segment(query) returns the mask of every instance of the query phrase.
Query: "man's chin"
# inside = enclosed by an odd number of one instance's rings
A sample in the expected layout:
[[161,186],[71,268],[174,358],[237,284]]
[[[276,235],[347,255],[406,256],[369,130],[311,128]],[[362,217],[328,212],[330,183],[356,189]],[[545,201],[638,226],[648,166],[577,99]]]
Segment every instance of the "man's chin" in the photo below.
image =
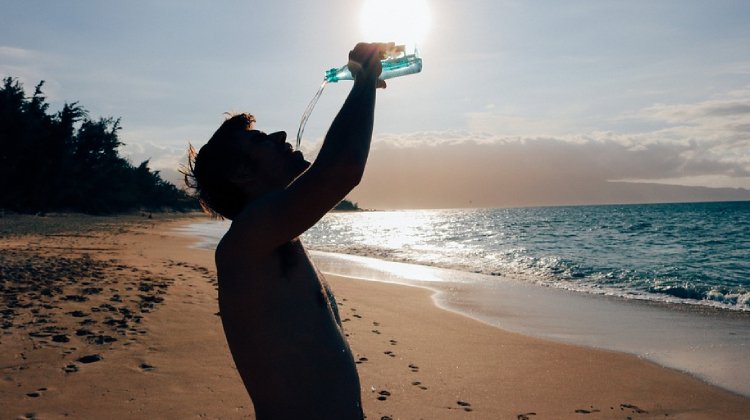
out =
[[294,168],[296,173],[295,178],[299,176],[303,173],[311,166],[311,162],[308,161],[301,157],[301,153],[300,156],[299,160],[295,162]]

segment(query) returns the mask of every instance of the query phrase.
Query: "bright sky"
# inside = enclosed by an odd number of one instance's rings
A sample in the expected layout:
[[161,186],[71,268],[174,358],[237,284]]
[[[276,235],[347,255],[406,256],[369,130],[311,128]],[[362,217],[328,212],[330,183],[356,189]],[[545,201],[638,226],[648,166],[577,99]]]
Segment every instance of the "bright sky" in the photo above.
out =
[[[351,196],[364,207],[456,207],[588,203],[638,200],[610,180],[750,188],[750,1],[636,0],[583,0],[575,1],[427,0],[430,24],[419,46],[424,62],[424,72],[390,81],[388,89],[379,93],[373,149],[364,181]],[[41,2],[1,0],[0,5],[0,75],[17,77],[29,92],[42,79],[54,112],[65,102],[79,101],[95,117],[122,117],[124,153],[136,164],[148,158],[171,181],[188,142],[201,146],[222,121],[225,110],[254,112],[263,131],[286,130],[293,139],[301,116],[328,68],[344,65],[350,48],[365,37],[360,16],[367,1],[175,1],[158,0]],[[306,128],[303,149],[313,156],[350,85],[342,82],[327,87]],[[414,12],[413,24],[422,25],[422,18]],[[398,1],[405,8],[412,0]]]

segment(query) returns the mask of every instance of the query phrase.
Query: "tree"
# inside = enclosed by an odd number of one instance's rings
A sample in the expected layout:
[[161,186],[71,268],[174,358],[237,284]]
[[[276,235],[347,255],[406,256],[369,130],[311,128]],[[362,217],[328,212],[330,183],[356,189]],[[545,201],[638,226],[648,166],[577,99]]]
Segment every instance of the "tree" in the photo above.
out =
[[339,204],[335,206],[334,210],[341,211],[356,211],[360,210],[357,203],[354,203],[349,200],[345,199],[338,203]]
[[118,155],[118,149],[122,144],[117,133],[121,130],[120,119],[108,118],[91,119],[85,109],[76,102],[64,104],[62,110],[52,115],[48,114],[49,105],[42,91],[43,81],[36,85],[33,96],[26,98],[21,83],[8,76],[0,89],[0,208],[29,213],[66,210],[93,213],[109,213],[142,209],[155,210],[167,208],[181,210],[198,208],[197,202],[187,194],[162,179],[157,172],[150,171],[147,160],[136,167]]

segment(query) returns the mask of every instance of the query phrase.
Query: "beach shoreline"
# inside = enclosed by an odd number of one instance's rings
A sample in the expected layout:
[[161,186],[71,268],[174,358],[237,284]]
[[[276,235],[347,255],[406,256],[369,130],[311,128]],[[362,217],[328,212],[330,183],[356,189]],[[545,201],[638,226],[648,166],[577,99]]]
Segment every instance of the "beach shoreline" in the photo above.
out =
[[485,275],[433,267],[378,260],[364,257],[312,251],[313,258],[323,272],[367,280],[424,287],[433,291],[433,302],[439,307],[504,330],[553,341],[630,354],[688,374],[746,397],[750,396],[750,374],[736,367],[750,364],[746,346],[750,341],[750,313],[709,307],[627,299],[616,296],[594,295],[530,283],[510,277]]
[[[65,280],[60,293],[45,297],[38,289],[33,296],[51,308],[37,307],[27,294],[19,301],[12,325],[4,329],[0,345],[3,350],[0,406],[14,418],[91,418],[96,416],[178,418],[200,415],[211,418],[253,418],[252,405],[234,368],[220,327],[212,252],[194,247],[197,238],[187,236],[176,228],[206,218],[178,217],[172,220],[147,219],[79,233],[9,235],[1,237],[4,258],[20,273],[40,261],[50,269],[40,275]],[[750,400],[680,373],[630,355],[543,340],[503,330],[435,306],[429,289],[365,281],[343,276],[327,275],[341,306],[341,314],[360,373],[363,403],[368,418],[580,418],[581,414],[589,418],[743,418],[750,410]],[[90,319],[91,335],[117,338],[112,342],[75,335],[84,319]],[[54,325],[58,333],[36,337],[28,334]],[[90,261],[94,271],[79,272],[81,261]],[[80,295],[81,290],[92,287],[104,289],[92,295]],[[85,356],[100,354],[101,360],[84,364]],[[10,292],[8,280],[4,279],[5,306]],[[125,322],[126,326],[106,324],[107,318]],[[54,340],[55,335],[67,335],[68,342]],[[63,299],[77,294],[89,300]],[[80,318],[72,314],[77,310],[88,314]],[[141,321],[135,327],[136,312]],[[117,294],[120,302],[110,300]]]

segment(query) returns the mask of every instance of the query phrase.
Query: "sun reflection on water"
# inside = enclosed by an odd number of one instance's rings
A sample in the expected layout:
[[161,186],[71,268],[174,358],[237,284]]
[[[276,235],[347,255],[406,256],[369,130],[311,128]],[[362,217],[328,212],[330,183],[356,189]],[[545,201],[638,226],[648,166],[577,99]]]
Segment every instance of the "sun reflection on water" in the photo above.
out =
[[420,265],[396,263],[382,260],[372,259],[365,260],[362,260],[367,268],[376,270],[386,272],[398,278],[428,282],[436,282],[445,281],[444,277],[439,276],[434,268]]

